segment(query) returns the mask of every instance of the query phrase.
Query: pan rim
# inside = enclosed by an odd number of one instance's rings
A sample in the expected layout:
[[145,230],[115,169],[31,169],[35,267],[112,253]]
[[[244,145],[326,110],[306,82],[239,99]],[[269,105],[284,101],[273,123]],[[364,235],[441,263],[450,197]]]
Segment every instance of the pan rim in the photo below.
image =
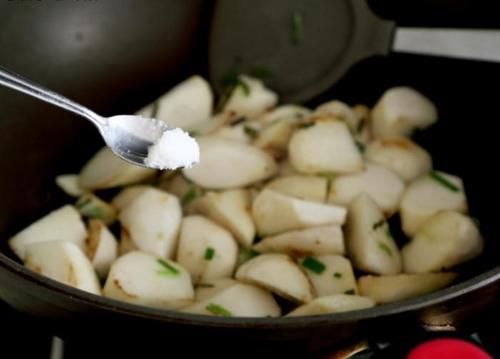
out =
[[200,326],[215,328],[248,329],[271,329],[302,328],[314,325],[319,326],[361,321],[377,318],[385,317],[426,308],[467,294],[500,280],[500,265],[470,278],[434,292],[410,299],[379,305],[371,308],[345,312],[312,316],[263,318],[249,317],[222,317],[194,314],[133,304],[89,293],[48,278],[32,271],[0,252],[0,266],[14,274],[52,291],[69,297],[74,301],[118,314],[128,316],[132,319],[148,319],[168,325],[169,322],[178,325],[182,324],[193,327]]

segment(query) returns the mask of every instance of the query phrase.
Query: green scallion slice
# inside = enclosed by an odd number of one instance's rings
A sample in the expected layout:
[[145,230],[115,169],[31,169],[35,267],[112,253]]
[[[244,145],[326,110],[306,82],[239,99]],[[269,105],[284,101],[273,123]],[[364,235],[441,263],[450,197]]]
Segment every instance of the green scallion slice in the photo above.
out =
[[435,171],[430,171],[429,174],[430,177],[452,192],[456,192],[460,191],[460,188],[451,182],[443,176],[437,172]]
[[323,263],[312,257],[307,257],[302,261],[301,265],[305,268],[316,274],[321,274],[326,268],[326,267]]
[[212,260],[215,254],[215,249],[211,247],[207,247],[205,251],[204,258],[206,260]]
[[157,260],[157,264],[158,263],[162,266],[162,270],[158,272],[159,274],[164,275],[171,276],[175,276],[179,274],[180,273],[178,269],[173,266],[166,261],[160,258],[158,259]]
[[205,308],[207,311],[217,316],[231,317],[232,316],[231,312],[221,306],[218,305],[213,303],[209,303]]
[[377,243],[378,247],[384,252],[388,255],[391,256],[393,255],[392,251],[387,244],[384,243],[380,241],[378,242]]

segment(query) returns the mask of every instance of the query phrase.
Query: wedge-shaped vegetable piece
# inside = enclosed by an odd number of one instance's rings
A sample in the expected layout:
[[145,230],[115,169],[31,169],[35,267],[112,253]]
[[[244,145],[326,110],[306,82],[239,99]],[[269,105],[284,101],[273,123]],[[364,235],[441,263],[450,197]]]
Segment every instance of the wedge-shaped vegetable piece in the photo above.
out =
[[275,93],[264,86],[263,82],[257,79],[242,75],[239,78],[226,103],[225,104],[222,112],[229,115],[234,118],[244,117],[251,119],[261,115],[275,106],[278,100],[276,93]]
[[178,232],[181,222],[182,212],[179,201],[175,196],[163,191],[152,188],[148,188],[131,202],[120,212],[119,217],[122,226],[129,235],[136,248],[163,258],[170,258],[174,255],[174,251],[176,246]]
[[372,130],[375,137],[380,138],[409,135],[414,129],[423,129],[433,124],[437,119],[437,110],[433,103],[427,98],[412,88],[406,87],[395,87],[386,91],[378,101],[373,109],[372,116]]
[[469,217],[454,211],[442,211],[432,217],[422,225],[413,238],[402,250],[404,266],[405,272],[413,273],[417,273],[437,271],[444,269],[448,269],[454,266],[467,261],[477,256],[482,252],[483,246],[483,240],[480,233],[473,220]]
[[261,126],[258,122],[252,121],[247,121],[239,122],[234,124],[223,126],[212,132],[213,136],[219,137],[244,143],[249,144],[251,143],[258,137]]
[[151,186],[141,185],[136,185],[125,188],[121,191],[112,199],[111,204],[117,211],[121,211],[124,208],[131,202],[135,199]]
[[237,189],[218,192],[207,192],[196,204],[195,212],[203,214],[231,232],[241,245],[245,247],[251,246],[254,240],[256,231],[250,211],[251,201],[251,196],[249,190]]
[[254,145],[265,151],[278,160],[286,156],[289,141],[300,120],[298,119],[282,119],[275,122],[262,129],[255,140]]
[[327,196],[328,178],[317,176],[295,175],[290,175],[277,178],[273,180],[266,185],[266,188],[291,196],[310,201],[325,202]]
[[108,147],[104,147],[95,154],[85,165],[82,169],[79,175],[79,185],[85,190],[94,190],[105,189],[132,184],[140,182],[153,176],[156,172],[155,170],[133,165],[117,157]]
[[453,210],[466,213],[467,209],[467,201],[462,181],[459,177],[436,171],[429,172],[429,174],[418,179],[409,184],[401,199],[400,212],[403,231],[409,236],[413,235],[423,223],[439,211],[444,210]]
[[183,309],[183,311],[200,314],[231,317],[231,316],[240,317],[275,317],[281,315],[281,310],[273,297],[270,293],[263,289],[252,285],[235,282],[235,283],[220,291],[209,298]]
[[124,301],[136,304],[167,309],[174,309],[188,305],[192,303],[194,299],[194,292],[189,273],[180,265],[169,260],[162,259],[141,251],[133,251],[117,259],[113,264],[105,284],[103,294],[107,297]]
[[286,315],[291,317],[296,316],[321,315],[323,314],[336,313],[369,308],[375,306],[375,302],[371,299],[366,297],[355,295],[336,294],[334,295],[326,296],[317,298],[308,303],[301,306]]
[[375,276],[369,275],[363,276],[358,279],[358,287],[361,295],[368,297],[372,299],[379,304],[392,302],[417,297],[437,290],[448,286],[456,277],[456,273],[425,273],[421,274],[402,274],[383,276]]
[[333,100],[322,104],[317,107],[314,112],[312,116],[319,115],[328,115],[340,119],[346,123],[350,130],[354,133],[359,126],[361,119],[348,105],[343,102],[337,100]]
[[9,240],[9,245],[12,250],[19,258],[24,260],[26,246],[35,243],[56,240],[66,241],[75,243],[78,247],[83,248],[84,243],[87,233],[83,222],[78,211],[72,206],[66,205],[51,212],[22,230]]
[[117,214],[115,208],[101,199],[95,195],[90,193],[87,193],[80,197],[74,206],[78,209],[82,216],[93,219],[101,219],[107,226],[115,221]]
[[332,121],[320,122],[310,127],[299,129],[293,134],[290,140],[288,150],[290,162],[299,172],[306,174],[349,173],[357,172],[363,170],[363,162],[359,151],[345,123],[336,120]]
[[90,260],[93,266],[100,278],[106,278],[111,265],[117,257],[118,251],[118,244],[116,239],[102,221],[95,219],[89,221],[88,228],[88,236],[85,245],[85,253]]
[[356,197],[350,204],[347,222],[346,237],[346,243],[348,254],[352,261],[355,268],[366,272],[378,274],[395,274],[402,271],[402,261],[400,252],[391,234],[389,226],[382,212],[374,201],[370,196],[363,192]]
[[262,253],[284,253],[294,257],[298,257],[310,255],[337,254],[345,254],[343,233],[339,225],[328,225],[326,226],[319,226],[305,229],[286,232],[264,238],[254,246],[255,250]]
[[243,187],[260,181],[268,178],[275,174],[277,170],[277,166],[272,157],[263,151],[255,147],[234,141],[210,136],[198,138],[201,157],[200,162],[192,167],[183,169],[183,174],[189,179],[203,188],[216,189],[223,189],[239,187]]
[[205,300],[211,298],[222,291],[235,284],[240,283],[234,279],[228,278],[222,278],[220,279],[211,280],[207,281],[204,281],[198,284],[195,290],[195,296],[197,303]]
[[270,235],[291,230],[330,224],[343,224],[346,216],[346,209],[342,207],[297,199],[265,188],[254,200],[252,208],[252,213],[256,224],[257,230],[260,235]]
[[162,120],[172,127],[180,127],[187,131],[194,131],[205,125],[210,119],[212,111],[213,101],[213,96],[208,82],[200,76],[195,75],[190,77],[173,88],[163,96],[156,100],[156,112],[152,117]]
[[82,195],[85,191],[80,187],[79,180],[79,176],[76,174],[63,174],[65,175],[60,175],[56,177],[55,181],[58,187],[64,192],[68,195],[74,197],[78,197]]
[[100,294],[101,290],[96,274],[89,260],[78,246],[72,242],[62,241],[48,241],[29,244],[26,248],[25,266],[30,269],[40,274],[70,286],[95,294]]
[[372,162],[386,167],[392,170],[396,173],[404,180],[408,182],[420,176],[429,172],[432,167],[432,160],[428,152],[409,139],[401,137],[395,137],[372,141],[366,148],[365,155],[366,159]]
[[290,257],[282,254],[263,254],[248,261],[241,266],[236,273],[236,279],[263,287],[287,299],[300,303],[306,303],[313,299],[313,293],[312,288],[306,276]]
[[283,121],[290,121],[294,122],[296,121],[300,122],[301,121],[312,113],[310,109],[297,105],[288,104],[279,106],[270,111],[265,113],[258,118],[259,122],[266,126],[276,122]]
[[344,257],[336,255],[323,255],[319,256],[313,256],[302,258],[299,262],[308,276],[318,297],[336,294],[348,294],[352,295],[358,293],[356,281],[350,261]]
[[190,272],[194,283],[221,278],[229,277],[233,274],[236,264],[238,253],[238,248],[234,239],[230,233],[205,217],[195,215],[185,217],[182,223],[179,238],[179,242],[177,252],[177,261]]
[[382,166],[368,162],[364,171],[357,174],[343,176],[335,178],[332,182],[329,193],[328,202],[344,205],[349,205],[354,198],[360,193],[365,192],[371,196],[384,213],[390,214],[396,211],[405,186],[401,178],[390,170]]

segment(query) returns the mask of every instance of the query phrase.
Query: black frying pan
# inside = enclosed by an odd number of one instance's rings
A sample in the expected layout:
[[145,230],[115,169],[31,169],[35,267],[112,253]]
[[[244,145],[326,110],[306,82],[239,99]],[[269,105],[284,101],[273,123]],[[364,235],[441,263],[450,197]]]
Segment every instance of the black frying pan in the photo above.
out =
[[[96,357],[106,349],[96,347],[106,342],[108,350],[119,344],[133,350],[159,349],[168,356],[170,348],[182,346],[185,354],[193,352],[208,353],[230,348],[235,356],[258,352],[266,354],[277,349],[281,356],[297,357],[301,353],[321,350],[327,346],[362,335],[378,336],[401,335],[425,325],[430,328],[448,328],[453,324],[465,330],[477,320],[496,320],[481,315],[485,307],[493,302],[499,288],[500,271],[496,204],[500,200],[497,188],[498,176],[492,168],[498,135],[493,129],[496,115],[497,91],[490,91],[500,83],[500,68],[498,64],[431,57],[392,54],[388,56],[367,58],[351,69],[333,86],[308,102],[312,105],[334,97],[350,103],[372,104],[387,87],[404,84],[414,87],[435,101],[440,111],[440,120],[432,129],[418,135],[416,140],[432,153],[437,168],[460,175],[464,179],[472,213],[479,218],[486,241],[485,253],[480,258],[460,268],[461,279],[451,287],[414,299],[349,313],[301,318],[254,319],[220,318],[191,315],[136,306],[91,295],[65,286],[24,269],[5,248],[6,238],[50,209],[58,206],[62,200],[52,181],[56,174],[76,172],[102,143],[92,126],[63,112],[7,90],[0,89],[2,115],[0,119],[1,177],[0,228],[4,254],[0,254],[0,298],[30,318],[35,315],[39,320],[29,326],[58,334],[68,341],[86,338],[93,344],[81,348]],[[212,4],[199,1],[151,1],[146,4],[134,0],[66,1],[10,1],[0,3],[0,58],[3,65],[89,106],[104,114],[131,112],[155,98],[175,83],[195,71],[208,76],[207,51]],[[393,11],[409,24],[416,21],[394,7]],[[435,12],[431,17],[420,16],[421,23],[437,21]],[[460,7],[451,7],[451,11],[461,24]],[[313,6],[322,6],[320,1],[307,1]],[[113,333],[118,335],[118,341],[109,342]],[[456,3],[463,9],[468,10],[463,1]],[[444,15],[447,8],[436,7]],[[82,329],[88,324],[92,331]]]

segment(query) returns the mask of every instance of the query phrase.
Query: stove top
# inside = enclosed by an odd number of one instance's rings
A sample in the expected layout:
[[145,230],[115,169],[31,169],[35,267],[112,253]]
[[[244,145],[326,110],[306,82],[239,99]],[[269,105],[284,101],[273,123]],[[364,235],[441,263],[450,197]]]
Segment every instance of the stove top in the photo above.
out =
[[[444,331],[434,332],[422,330],[414,335],[395,339],[387,338],[383,341],[371,341],[364,338],[354,339],[340,347],[336,347],[319,356],[310,356],[314,359],[411,359],[477,359],[500,358],[500,334],[497,328],[488,323],[466,333],[459,332],[451,327]],[[142,355],[137,356],[137,352],[130,349],[129,345],[123,345],[121,349],[116,347],[112,348],[93,347],[91,329],[87,338],[83,338],[82,343],[65,343],[60,339],[49,334],[35,321],[14,311],[0,301],[0,316],[3,327],[10,330],[2,332],[2,345],[0,351],[0,358],[71,359],[93,359],[117,357],[122,358],[135,357],[133,358],[149,357],[146,347]],[[222,358],[221,354],[216,354],[217,358]],[[176,355],[175,358],[188,356]],[[207,351],[207,358],[211,354]],[[242,355],[235,355],[239,359]]]

